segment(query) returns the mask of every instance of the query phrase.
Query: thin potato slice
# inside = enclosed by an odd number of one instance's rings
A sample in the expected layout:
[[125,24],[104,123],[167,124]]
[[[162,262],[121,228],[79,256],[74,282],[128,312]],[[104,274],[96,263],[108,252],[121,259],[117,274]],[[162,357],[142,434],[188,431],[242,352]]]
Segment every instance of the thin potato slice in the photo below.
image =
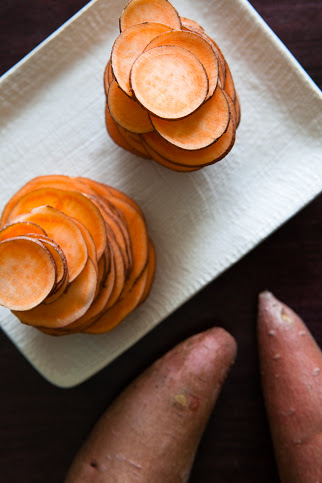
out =
[[48,295],[52,290],[56,282],[56,269],[54,261],[49,251],[42,243],[37,240],[21,236],[4,240],[0,244],[0,304],[12,310],[28,310],[40,304]]
[[90,334],[98,334],[110,331],[122,322],[126,316],[130,314],[139,304],[145,289],[148,272],[148,267],[146,266],[143,272],[130,291],[112,307],[103,314],[96,322],[85,329],[82,332]]
[[219,79],[221,87],[223,88],[225,87],[226,71],[226,66],[227,64],[224,56],[218,45],[216,43],[210,36],[205,33],[200,33],[211,45],[213,49],[217,55],[219,63]]
[[154,278],[156,266],[156,256],[154,246],[151,240],[149,238],[149,253],[148,257],[149,257],[147,272],[147,276],[145,288],[140,300],[140,304],[144,302],[148,296],[151,289],[151,288]]
[[144,133],[152,131],[153,128],[147,111],[140,106],[139,104],[124,93],[115,80],[113,80],[109,88],[107,101],[109,110],[110,113],[115,122],[125,129],[133,133]]
[[203,35],[205,32],[204,28],[196,22],[194,20],[184,17],[180,17],[182,25],[182,29],[185,30],[197,33],[201,35]]
[[238,93],[236,92],[235,106],[237,122],[236,128],[238,127],[240,123],[241,117],[240,101]]
[[120,31],[123,31],[134,25],[146,22],[158,22],[166,25],[171,28],[179,30],[181,29],[181,23],[180,18],[176,10],[168,0],[131,0],[124,9],[119,19]]
[[139,134],[129,132],[120,126],[118,126],[119,131],[121,135],[130,146],[131,146],[132,152],[136,152],[138,153],[140,157],[142,157],[146,159],[150,159],[150,158],[143,144]]
[[123,192],[111,186],[107,185],[103,183],[100,183],[92,179],[79,177],[78,180],[84,183],[90,187],[103,197],[107,198],[112,204],[114,198],[120,198],[126,201],[134,207],[140,214],[144,218],[143,212],[135,201]]
[[108,95],[108,93],[109,87],[113,80],[113,74],[111,64],[111,60],[109,59],[106,66],[104,73],[104,87],[106,98]]
[[111,257],[113,258],[115,271],[115,276],[114,285],[108,301],[105,308],[108,308],[113,306],[119,298],[124,288],[126,277],[124,262],[124,258],[123,258],[121,249],[117,243],[112,232],[107,236],[109,236],[109,240],[111,253]]
[[102,215],[105,221],[108,228],[113,234],[115,239],[121,250],[122,256],[124,263],[126,276],[131,269],[132,263],[132,259],[129,235],[125,226],[124,226],[122,221],[115,216],[109,207],[107,203],[105,203],[103,199],[101,200],[97,199],[97,203],[101,210]]
[[189,167],[202,167],[216,162],[225,157],[232,148],[235,141],[236,130],[233,116],[231,116],[227,131],[214,143],[207,147],[200,150],[190,151],[184,150],[173,145],[164,139],[156,132],[144,134],[142,136],[145,142],[161,156],[167,160],[176,164]]
[[22,311],[13,311],[20,321],[24,324],[47,328],[57,328],[64,327],[81,317],[88,309],[93,301],[96,290],[97,278],[97,273],[93,262],[89,257],[86,264],[82,271],[74,281],[70,284],[68,288],[57,300],[50,304],[42,304],[30,310]]
[[[72,218],[72,221],[77,225],[81,232],[86,243],[87,247],[88,255],[92,260],[94,264],[97,271],[98,271],[98,260],[96,248],[93,238],[89,231],[81,221],[75,218]],[[104,255],[106,251],[106,247],[103,253],[103,255]],[[100,259],[102,258],[101,256]]]
[[115,279],[115,269],[114,262],[112,262],[111,269],[108,274],[104,282],[101,283],[99,287],[97,296],[94,299],[91,305],[87,311],[78,319],[74,322],[65,327],[60,329],[56,329],[56,331],[59,331],[60,335],[76,333],[81,331],[94,323],[103,313],[108,302],[114,287]]
[[233,101],[234,102],[235,102],[236,96],[236,92],[233,79],[229,66],[228,66],[227,62],[225,63],[226,67],[226,74],[225,85],[224,89],[226,93],[230,96]]
[[119,146],[124,149],[140,157],[141,157],[141,153],[137,150],[132,147],[125,138],[120,131],[121,127],[117,126],[109,111],[108,105],[106,103],[105,112],[105,121],[107,129],[108,132],[113,141]]
[[55,290],[51,292],[47,298],[43,301],[43,304],[50,304],[57,300],[65,291],[67,289],[69,284],[68,271],[67,271],[65,276],[62,281]]
[[157,162],[157,163],[174,171],[181,172],[193,172],[201,168],[196,167],[188,167],[179,165],[169,161],[162,157],[147,144],[143,141],[145,148],[148,152],[153,160]]
[[[56,286],[60,284],[63,280],[68,270],[67,265],[67,261],[63,251],[57,243],[53,240],[46,236],[37,234],[28,234],[27,237],[30,238],[35,239],[42,243],[46,247],[50,253],[55,263],[56,269]],[[54,287],[53,292],[57,289]]]
[[180,148],[190,150],[198,150],[206,147],[217,141],[220,137],[227,129],[230,118],[230,111],[228,102],[222,89],[218,86],[212,97],[207,101],[196,111],[186,118],[179,120],[169,121],[151,116],[151,120],[155,129],[161,136],[174,145]]
[[132,268],[127,279],[122,293],[122,297],[130,290],[145,268],[148,262],[148,236],[147,234],[145,220],[135,208],[125,200],[115,198],[112,203],[121,210],[126,219],[131,242],[132,255],[133,259]]
[[80,230],[70,217],[55,208],[48,206],[42,206],[33,209],[30,213],[23,214],[16,218],[20,221],[31,221],[43,227],[49,238],[53,239],[61,248],[66,256],[69,275],[69,281],[72,282],[82,271],[86,264],[88,256],[88,251],[86,243]]
[[166,25],[152,21],[138,24],[128,28],[117,37],[112,48],[111,57],[111,64],[113,73],[120,87],[128,96],[133,97],[130,85],[130,72],[133,64],[137,57],[143,52],[145,48],[153,38],[171,29]]
[[91,234],[95,243],[97,252],[97,258],[99,259],[105,249],[106,243],[106,233],[104,221],[99,210],[91,200],[85,195],[76,191],[64,190],[51,187],[44,187],[30,191],[22,196],[13,208],[8,217],[8,222],[20,214],[29,212],[35,207],[48,205],[56,209],[73,218],[79,219],[84,224]]
[[130,76],[130,84],[136,98],[143,106],[155,116],[167,119],[179,119],[187,116],[200,107],[207,97],[209,84],[207,74],[204,67],[198,58],[191,52],[185,48],[177,46],[160,46],[146,51],[139,56],[133,64]]
[[198,58],[206,71],[209,83],[208,95],[205,99],[209,99],[215,91],[218,81],[218,70],[219,68],[217,55],[208,41],[200,35],[193,32],[185,31],[168,31],[155,38],[149,43],[145,49],[145,51],[161,46],[180,46],[186,48]]
[[33,234],[37,234],[46,236],[46,232],[40,226],[30,222],[24,222],[13,222],[6,225],[1,229],[0,234],[0,242],[6,239],[11,238],[18,236]]

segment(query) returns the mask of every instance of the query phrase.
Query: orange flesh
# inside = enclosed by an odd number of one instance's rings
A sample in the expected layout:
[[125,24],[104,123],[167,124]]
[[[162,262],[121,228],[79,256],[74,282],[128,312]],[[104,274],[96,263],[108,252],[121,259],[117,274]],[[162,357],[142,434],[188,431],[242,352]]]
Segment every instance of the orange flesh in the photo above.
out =
[[6,239],[11,238],[18,236],[33,234],[37,234],[46,236],[46,232],[39,226],[33,223],[29,222],[13,222],[5,226],[4,226],[0,232],[0,242]]
[[35,239],[42,243],[46,247],[50,253],[55,263],[56,269],[56,285],[60,284],[65,276],[67,271],[67,261],[65,256],[62,250],[58,244],[48,237],[46,236],[35,234],[26,235],[28,238]]
[[181,22],[178,13],[168,0],[132,0],[127,4],[122,13],[120,19],[120,30],[123,31],[134,25],[143,23],[144,22],[158,22],[166,25],[174,29],[181,30]]
[[175,46],[160,46],[146,51],[139,56],[134,63],[131,71],[130,82],[135,96],[142,105],[155,116],[167,119],[177,119],[187,116],[196,110],[206,99],[208,92],[208,78],[205,69],[197,57],[191,52],[183,47]]
[[43,301],[52,290],[56,282],[56,270],[53,258],[45,246],[37,240],[24,237],[17,237],[8,239],[0,243],[0,304],[12,310],[28,310],[36,306]]
[[205,31],[203,27],[193,20],[188,18],[183,17],[181,16],[182,29],[185,30],[191,31],[202,35],[203,33],[204,35]]
[[108,132],[113,141],[119,146],[124,149],[138,156],[141,156],[140,152],[136,150],[130,145],[122,134],[121,135],[120,127],[116,125],[116,124],[109,111],[108,106],[106,103],[105,112],[105,121]]
[[71,283],[66,291],[54,302],[48,305],[42,304],[30,310],[24,311],[12,311],[18,317],[23,324],[50,328],[63,327],[78,319],[85,313],[93,301],[96,289],[97,279],[97,273],[92,261],[89,257],[83,270],[75,280]]
[[97,334],[108,332],[118,325],[129,314],[135,309],[140,302],[145,289],[148,272],[148,268],[147,266],[135,284],[125,297],[121,299],[111,308],[104,313],[94,324],[83,330],[84,333]]
[[149,159],[149,156],[145,149],[139,134],[133,133],[132,133],[126,130],[120,126],[118,126],[120,133],[128,144],[131,146],[132,152],[137,153],[141,157],[145,157],[143,158]]
[[52,187],[45,187],[30,191],[21,197],[8,216],[9,221],[21,214],[30,212],[34,208],[47,205],[52,207],[73,218],[80,219],[92,235],[96,247],[98,260],[106,247],[106,232],[104,222],[99,210],[88,197],[83,194],[76,191],[63,190]]
[[235,102],[236,97],[236,93],[232,75],[229,67],[226,61],[226,74],[225,85],[224,89],[234,102]]
[[184,150],[173,145],[168,142],[155,132],[142,135],[146,143],[162,157],[173,163],[189,167],[199,167],[211,164],[218,161],[228,154],[234,143],[236,130],[234,125],[233,116],[231,116],[227,131],[214,143],[207,147],[200,150],[190,151]]
[[191,150],[196,150],[204,148],[215,142],[227,129],[230,117],[230,112],[227,100],[219,85],[212,97],[207,101],[195,112],[183,119],[176,121],[168,121],[151,116],[152,122],[157,132],[165,139],[179,148]]
[[199,168],[182,166],[169,161],[162,157],[148,145],[145,142],[145,148],[148,152],[153,160],[155,160],[157,163],[174,171],[181,172],[192,172],[197,170],[201,168]]
[[218,59],[216,54],[209,42],[203,37],[193,32],[183,31],[168,31],[153,39],[147,46],[145,50],[149,50],[156,47],[164,45],[179,46],[186,48],[196,56],[203,66],[207,74],[209,85],[208,94],[206,99],[210,98],[214,93],[217,86],[218,78]]
[[118,85],[115,79],[113,80],[109,88],[108,95],[108,105],[109,111],[114,121],[125,129],[134,133],[143,133],[152,131],[153,128],[147,111],[143,109],[140,105],[124,93]]
[[156,259],[155,250],[153,244],[151,240],[149,240],[149,253],[148,258],[149,256],[148,267],[147,271],[148,270],[145,288],[143,293],[141,297],[140,303],[143,303],[146,299],[149,294],[154,278],[156,266]]
[[55,241],[61,248],[66,256],[70,282],[72,282],[82,271],[86,264],[88,256],[87,246],[80,230],[71,218],[52,207],[44,206],[33,209],[31,213],[27,213],[19,216],[18,219],[24,221],[31,221],[43,227],[49,237]]
[[133,64],[136,59],[143,51],[148,44],[152,39],[160,34],[169,30],[168,26],[161,23],[157,23],[155,21],[151,22],[142,23],[130,27],[118,36],[113,46],[111,56],[111,62],[113,73],[120,87],[128,96],[132,97],[132,93],[130,85],[130,72]]

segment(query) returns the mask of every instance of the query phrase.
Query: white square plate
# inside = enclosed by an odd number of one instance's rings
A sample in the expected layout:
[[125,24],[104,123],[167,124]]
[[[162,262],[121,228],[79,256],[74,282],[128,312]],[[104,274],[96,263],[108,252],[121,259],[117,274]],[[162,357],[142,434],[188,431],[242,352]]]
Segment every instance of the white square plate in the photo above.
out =
[[320,91],[246,0],[199,0],[173,0],[173,4],[181,15],[198,21],[220,46],[230,65],[241,101],[242,119],[235,146],[225,160],[195,173],[174,173],[154,163],[136,157],[116,146],[107,136],[104,121],[103,73],[113,43],[118,33],[118,19],[123,5],[117,0],[94,0],[0,79],[0,97],[2,130],[0,144],[1,173],[0,208],[30,178],[44,174],[65,174],[73,176],[87,176],[119,188],[134,198],[145,212],[150,235],[154,241],[157,253],[157,274],[150,298],[112,332],[101,336],[79,335],[56,338],[44,335],[32,328],[21,325],[8,310],[1,308],[0,317],[3,330],[36,369],[50,382],[62,387],[71,387],[85,380],[105,366],[226,269],[232,265],[317,195],[322,189],[322,97]]

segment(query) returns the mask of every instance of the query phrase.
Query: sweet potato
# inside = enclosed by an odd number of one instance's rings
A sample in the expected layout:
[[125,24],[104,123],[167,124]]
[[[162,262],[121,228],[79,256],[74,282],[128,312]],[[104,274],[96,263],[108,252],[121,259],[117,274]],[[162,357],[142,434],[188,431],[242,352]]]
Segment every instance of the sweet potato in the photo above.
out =
[[130,84],[136,98],[140,104],[154,115],[166,119],[179,119],[189,115],[201,106],[207,97],[209,86],[208,76],[204,67],[198,58],[186,48],[178,46],[173,46],[163,45],[143,52],[135,61],[132,67],[130,77]]
[[199,442],[225,378],[236,356],[236,344],[231,335],[221,328],[213,328],[188,339],[174,348],[150,367],[126,389],[103,415],[95,427],[73,462],[64,483],[97,482],[122,482],[139,481],[143,483],[160,483],[187,482]]
[[288,307],[283,303],[279,301],[269,292],[263,292],[259,297],[258,326],[258,336],[262,383],[265,400],[276,457],[282,483],[316,483],[321,480],[322,472],[322,386],[321,381],[322,353],[303,321]]
[[181,29],[181,20],[176,10],[168,0],[131,0],[124,9],[120,17],[119,22],[120,30],[123,31],[134,25],[152,21],[161,23],[175,29]]
[[38,240],[22,236],[6,239],[0,243],[0,304],[12,310],[29,310],[36,306],[44,300],[52,290],[56,282],[56,278],[57,272],[55,262],[48,249]]
[[182,149],[195,150],[199,150],[208,146],[216,142],[227,130],[230,119],[230,109],[227,99],[223,90],[218,86],[215,92],[210,99],[205,102],[202,106],[189,116],[183,119],[170,121],[151,116],[152,123],[156,131],[165,139],[172,144]]

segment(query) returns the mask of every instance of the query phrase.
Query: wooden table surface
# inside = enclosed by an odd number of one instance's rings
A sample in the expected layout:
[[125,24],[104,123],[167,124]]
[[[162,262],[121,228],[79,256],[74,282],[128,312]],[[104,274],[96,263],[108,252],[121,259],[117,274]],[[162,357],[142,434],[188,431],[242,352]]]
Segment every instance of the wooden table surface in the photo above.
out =
[[[240,483],[274,483],[279,481],[276,469],[260,386],[255,331],[257,295],[260,290],[267,288],[298,312],[306,322],[320,345],[322,341],[322,197],[319,196],[265,241],[109,366],[80,386],[65,390],[54,387],[43,379],[14,347],[0,330],[0,437],[0,480],[4,483],[61,483],[74,454],[98,417],[123,387],[155,359],[187,336],[216,324],[224,327],[236,337],[239,348],[238,359],[230,374],[201,442],[191,477],[191,483],[229,482]],[[1,74],[12,66],[82,7],[86,4],[86,0],[10,0],[0,2],[0,19]],[[322,87],[322,3],[318,0],[252,0],[253,6],[289,49],[320,88]]]

